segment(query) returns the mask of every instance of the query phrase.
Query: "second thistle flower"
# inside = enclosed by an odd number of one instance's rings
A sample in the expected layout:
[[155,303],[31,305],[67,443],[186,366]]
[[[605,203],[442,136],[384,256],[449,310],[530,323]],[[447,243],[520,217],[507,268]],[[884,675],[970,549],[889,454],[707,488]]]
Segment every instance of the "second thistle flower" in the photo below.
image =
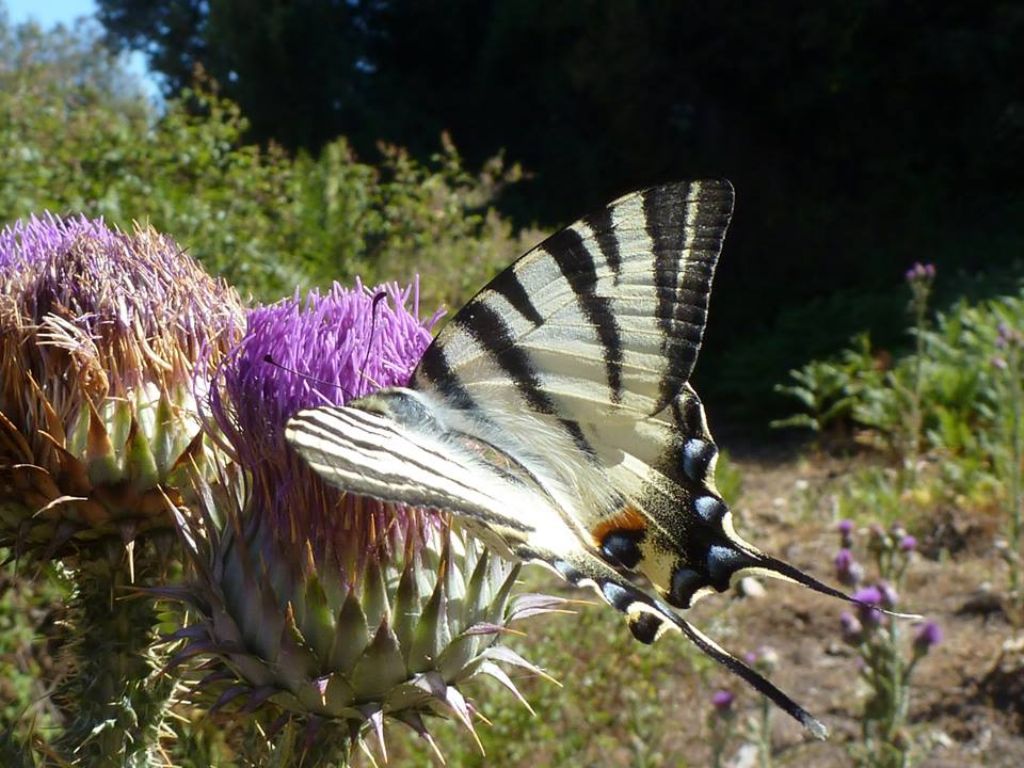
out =
[[177,660],[202,655],[222,669],[204,701],[244,701],[244,710],[255,710],[305,729],[308,750],[349,749],[370,731],[382,742],[385,719],[403,722],[428,738],[424,715],[452,715],[472,730],[474,710],[460,690],[466,679],[488,675],[518,694],[500,663],[538,670],[496,640],[516,617],[548,609],[555,602],[548,598],[511,598],[517,569],[494,558],[441,514],[343,494],[323,484],[285,443],[283,426],[301,408],[343,402],[383,386],[404,384],[430,341],[429,324],[419,321],[415,289],[347,290],[337,287],[329,291],[250,312],[245,338],[219,372],[211,398],[210,431],[224,436],[225,447],[244,471],[244,478],[224,477],[225,495],[210,487],[199,493],[207,500],[199,515],[182,510],[181,521],[198,577],[178,595],[196,607],[197,622],[179,635],[186,643]]

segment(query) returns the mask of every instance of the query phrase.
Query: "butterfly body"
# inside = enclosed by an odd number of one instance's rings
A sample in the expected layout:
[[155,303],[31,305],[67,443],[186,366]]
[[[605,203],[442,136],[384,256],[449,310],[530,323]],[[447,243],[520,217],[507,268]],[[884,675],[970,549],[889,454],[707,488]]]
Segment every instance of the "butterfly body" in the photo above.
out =
[[623,615],[636,638],[649,643],[674,628],[771,698],[819,736],[825,728],[778,689],[690,625],[677,613],[708,593],[725,590],[737,574],[747,568],[794,580],[827,594],[843,595],[757,549],[736,534],[730,512],[713,483],[717,452],[700,399],[689,383],[704,329],[713,274],[733,206],[733,189],[727,181],[669,184],[628,195],[550,237],[493,280],[452,319],[426,351],[408,387],[383,390],[349,404],[301,412],[288,423],[287,438],[327,481],[356,494],[452,512],[511,557],[544,564],[574,585],[591,587]]

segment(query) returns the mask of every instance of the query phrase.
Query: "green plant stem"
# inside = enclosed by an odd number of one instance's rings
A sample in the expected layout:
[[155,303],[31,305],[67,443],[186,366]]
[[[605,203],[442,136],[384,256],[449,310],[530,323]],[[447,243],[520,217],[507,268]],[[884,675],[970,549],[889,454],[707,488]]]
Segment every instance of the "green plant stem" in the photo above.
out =
[[84,563],[75,574],[77,583],[72,616],[74,672],[61,688],[59,698],[64,708],[70,711],[71,719],[57,746],[74,764],[99,768],[161,765],[157,757],[159,726],[174,683],[173,677],[158,675],[159,666],[150,649],[158,619],[153,601],[137,594],[138,585],[130,581],[128,567],[122,553],[120,557],[102,558]]
[[771,702],[765,697],[761,697],[761,709],[758,738],[758,746],[759,762],[760,768],[771,768],[772,757],[771,752],[771,736],[770,723],[772,708]]
[[917,479],[917,469],[923,424],[922,405],[923,373],[923,361],[926,353],[925,334],[927,320],[928,290],[922,287],[919,293],[916,289],[913,303],[915,332],[915,352],[913,364],[913,376],[911,392],[911,405],[909,419],[909,436],[906,455],[904,459],[908,477],[904,487],[909,487],[915,484]]

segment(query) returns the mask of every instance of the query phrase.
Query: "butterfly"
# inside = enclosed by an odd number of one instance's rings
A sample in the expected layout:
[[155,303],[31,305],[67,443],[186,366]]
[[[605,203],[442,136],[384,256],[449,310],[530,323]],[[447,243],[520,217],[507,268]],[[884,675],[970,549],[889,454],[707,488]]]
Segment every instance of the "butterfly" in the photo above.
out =
[[713,478],[718,453],[699,397],[689,383],[704,333],[713,275],[733,209],[734,191],[728,180],[703,180],[662,185],[629,194],[551,236],[499,274],[458,312],[427,349],[406,388],[388,388],[344,405],[300,411],[287,425],[286,438],[326,481],[354,494],[451,512],[508,557],[547,565],[572,585],[590,587],[622,614],[636,639],[649,644],[670,629],[682,632],[703,651],[757,688],[821,739],[828,733],[824,725],[772,684],[678,614],[708,593],[725,591],[739,572],[759,572],[787,579],[835,597],[851,598],[741,539]]

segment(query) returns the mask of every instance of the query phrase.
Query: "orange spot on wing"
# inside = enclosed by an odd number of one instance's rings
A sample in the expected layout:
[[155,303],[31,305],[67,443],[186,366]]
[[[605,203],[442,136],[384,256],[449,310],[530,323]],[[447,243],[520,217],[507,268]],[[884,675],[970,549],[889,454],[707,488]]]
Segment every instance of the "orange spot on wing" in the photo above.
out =
[[628,505],[615,513],[603,519],[591,532],[597,546],[600,546],[606,536],[613,531],[646,531],[648,524],[646,517],[635,507]]

